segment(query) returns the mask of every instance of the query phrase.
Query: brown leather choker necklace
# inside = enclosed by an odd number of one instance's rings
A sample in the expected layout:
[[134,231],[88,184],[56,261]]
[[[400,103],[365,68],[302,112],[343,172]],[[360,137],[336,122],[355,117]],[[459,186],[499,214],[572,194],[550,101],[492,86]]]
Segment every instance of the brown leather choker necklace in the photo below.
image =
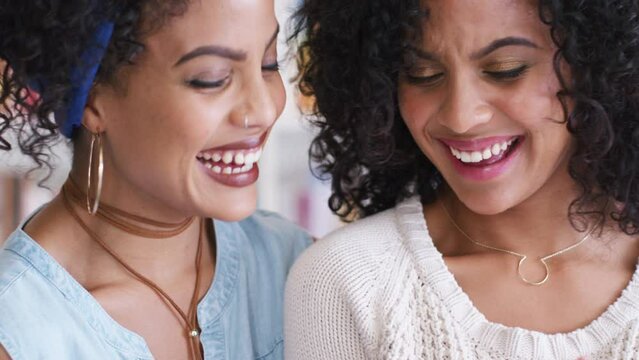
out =
[[[180,223],[165,223],[156,221],[129,213],[104,203],[100,203],[95,215],[112,225],[128,233],[138,236],[148,238],[167,238],[175,236],[181,233],[191,225],[195,218],[191,217],[186,219]],[[82,192],[77,184],[70,179],[64,186],[65,193],[72,200],[81,205],[86,199],[86,195]],[[138,223],[148,225],[151,229],[135,225],[136,224],[126,221],[131,220]]]
[[[172,311],[178,315],[185,329],[192,360],[203,360],[200,344],[200,330],[197,323],[197,306],[200,283],[200,267],[202,255],[202,243],[204,222],[201,221],[195,262],[196,276],[194,290],[187,313],[182,310],[168,294],[161,289],[158,285],[129,266],[93,231],[86,224],[72,206],[71,201],[77,202],[81,207],[87,196],[72,181],[68,181],[62,188],[62,196],[65,207],[87,234],[109,254],[136,279],[154,291]],[[96,214],[99,218],[124,231],[131,234],[148,238],[166,238],[180,234],[194,221],[193,216],[178,224],[163,223],[135,215],[102,203]],[[133,222],[147,225],[148,227],[138,225]]]

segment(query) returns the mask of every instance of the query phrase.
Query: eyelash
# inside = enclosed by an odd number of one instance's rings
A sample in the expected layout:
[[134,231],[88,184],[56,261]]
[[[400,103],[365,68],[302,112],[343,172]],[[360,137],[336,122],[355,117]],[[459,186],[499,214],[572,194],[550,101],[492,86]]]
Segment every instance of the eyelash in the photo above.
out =
[[[523,65],[517,68],[505,71],[484,71],[484,73],[492,78],[497,81],[510,81],[515,79],[519,77],[525,73],[529,69],[529,65]],[[412,84],[420,85],[433,86],[443,77],[443,73],[439,73],[434,75],[421,77],[422,76],[414,76],[406,73],[407,80]]]
[[525,73],[529,69],[529,65],[522,65],[520,67],[505,71],[497,71],[493,72],[489,71],[484,71],[484,73],[490,76],[494,79],[498,81],[506,81],[513,80],[519,77]]
[[422,85],[431,86],[435,85],[437,81],[441,79],[443,77],[443,73],[439,73],[434,75],[428,76],[414,76],[406,73],[406,77],[409,83],[417,85]]
[[219,88],[225,85],[229,77],[225,77],[225,78],[217,81],[213,81],[211,82],[207,81],[203,81],[196,79],[188,81],[188,84],[192,87],[199,89],[208,89]]
[[262,66],[262,70],[264,71],[275,72],[280,70],[280,67],[279,62],[274,62],[274,63]]
[[[211,89],[223,87],[226,83],[230,77],[224,77],[226,78],[216,81],[205,81],[194,79],[187,82],[192,87],[199,89]],[[279,61],[274,63],[262,66],[262,71],[275,72],[280,71]]]

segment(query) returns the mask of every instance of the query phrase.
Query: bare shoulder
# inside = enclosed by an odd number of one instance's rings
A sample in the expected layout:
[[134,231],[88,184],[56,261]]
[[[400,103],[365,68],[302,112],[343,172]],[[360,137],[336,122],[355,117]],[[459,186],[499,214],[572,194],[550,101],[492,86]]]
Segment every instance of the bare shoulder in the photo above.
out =
[[57,199],[55,199],[42,208],[28,220],[23,229],[27,234],[41,245],[57,241],[68,236],[68,227],[65,221],[66,210],[64,208]]
[[59,199],[55,198],[30,219],[24,226],[23,231],[59,263],[63,267],[68,271],[72,272],[73,267],[77,265],[78,259],[91,250],[92,243],[84,240],[78,236],[79,230],[78,226]]
[[2,345],[0,345],[0,360],[11,360],[11,358],[6,351]]

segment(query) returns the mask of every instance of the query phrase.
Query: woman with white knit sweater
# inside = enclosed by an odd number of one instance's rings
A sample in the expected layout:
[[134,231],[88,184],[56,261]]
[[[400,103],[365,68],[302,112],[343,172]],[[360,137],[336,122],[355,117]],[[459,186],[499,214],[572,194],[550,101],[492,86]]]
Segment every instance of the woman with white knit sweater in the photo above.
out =
[[333,193],[329,206],[339,215],[357,221],[316,242],[298,261],[288,279],[285,316],[286,359],[392,359],[639,359],[639,277],[637,273],[639,218],[639,5],[636,0],[557,1],[553,0],[306,0],[297,14],[296,30],[300,43],[301,91],[316,98],[316,123],[320,130],[311,150],[322,171],[332,177]]

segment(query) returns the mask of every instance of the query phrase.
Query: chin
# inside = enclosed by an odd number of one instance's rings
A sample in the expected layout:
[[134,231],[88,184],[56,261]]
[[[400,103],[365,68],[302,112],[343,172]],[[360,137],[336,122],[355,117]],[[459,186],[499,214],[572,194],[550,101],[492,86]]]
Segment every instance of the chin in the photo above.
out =
[[255,196],[244,196],[239,199],[229,199],[226,197],[219,197],[214,204],[215,208],[207,211],[203,214],[207,217],[228,222],[234,222],[242,220],[248,217],[255,212],[257,205],[257,200]]
[[496,189],[491,191],[454,191],[458,199],[470,210],[476,214],[489,216],[502,213],[514,207],[519,203],[512,194],[510,194],[506,191],[500,191]]

